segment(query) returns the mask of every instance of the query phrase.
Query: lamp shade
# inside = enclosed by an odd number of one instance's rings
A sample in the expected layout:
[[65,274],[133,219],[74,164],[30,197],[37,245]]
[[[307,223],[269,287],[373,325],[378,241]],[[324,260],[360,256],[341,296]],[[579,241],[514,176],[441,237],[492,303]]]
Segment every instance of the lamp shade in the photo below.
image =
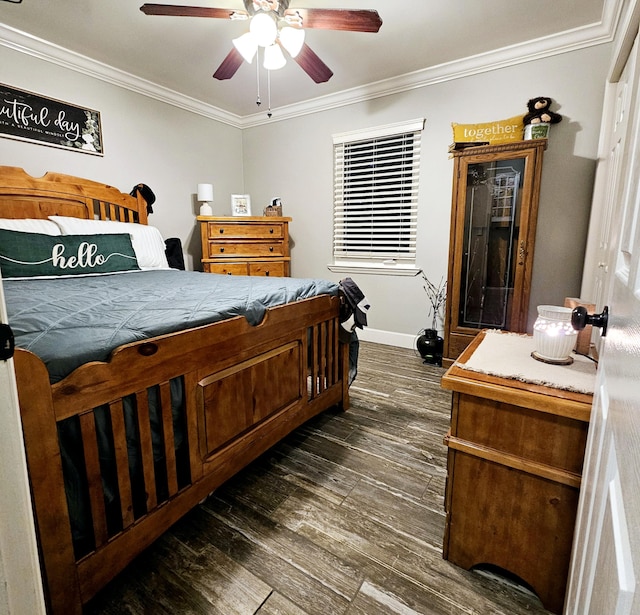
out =
[[197,189],[197,200],[201,202],[208,202],[213,201],[213,185],[209,184],[201,183],[203,184],[198,184]]
[[264,60],[263,64],[265,69],[270,70],[277,70],[285,66],[286,60],[279,45],[276,43],[265,48],[264,55]]
[[232,41],[235,47],[246,62],[251,63],[258,49],[258,44],[251,32],[248,32]]
[[295,58],[299,53],[304,43],[305,37],[305,33],[303,29],[289,26],[284,26],[280,31],[279,37],[283,47],[285,48],[292,58]]
[[250,23],[250,32],[259,46],[267,47],[274,43],[278,33],[278,29],[275,20],[268,13],[260,12],[253,16]]

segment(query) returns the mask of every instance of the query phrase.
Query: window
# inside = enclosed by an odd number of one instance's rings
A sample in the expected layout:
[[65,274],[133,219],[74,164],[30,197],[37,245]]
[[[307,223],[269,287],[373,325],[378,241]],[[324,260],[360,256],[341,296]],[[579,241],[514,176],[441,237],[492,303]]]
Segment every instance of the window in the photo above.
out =
[[368,130],[334,135],[334,265],[329,268],[335,271],[357,268],[370,268],[378,272],[401,273],[402,268],[415,271],[415,264],[420,148],[424,119]]

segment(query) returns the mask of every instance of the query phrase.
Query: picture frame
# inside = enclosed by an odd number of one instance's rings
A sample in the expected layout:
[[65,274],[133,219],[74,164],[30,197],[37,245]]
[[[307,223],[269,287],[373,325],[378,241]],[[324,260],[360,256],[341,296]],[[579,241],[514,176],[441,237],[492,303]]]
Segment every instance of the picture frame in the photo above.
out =
[[12,139],[100,156],[104,154],[100,112],[95,110],[79,106],[0,83],[0,136]]
[[233,216],[251,216],[251,206],[250,195],[244,194],[231,194],[231,207]]

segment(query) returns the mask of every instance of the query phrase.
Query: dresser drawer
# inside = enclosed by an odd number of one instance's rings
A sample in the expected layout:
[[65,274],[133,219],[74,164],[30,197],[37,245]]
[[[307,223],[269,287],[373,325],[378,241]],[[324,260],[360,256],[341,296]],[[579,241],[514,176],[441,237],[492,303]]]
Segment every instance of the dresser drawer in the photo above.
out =
[[207,237],[211,240],[215,241],[218,239],[244,239],[248,238],[257,239],[280,239],[284,238],[284,223],[248,223],[244,225],[228,222],[207,222]]
[[213,241],[208,244],[208,258],[233,257],[285,257],[286,248],[283,242],[215,242]]
[[247,263],[217,263],[203,262],[203,269],[205,273],[213,273],[231,275],[248,275],[248,268]]
[[286,270],[287,263],[283,261],[271,261],[267,262],[255,262],[249,263],[249,275],[255,276],[283,277],[287,275]]

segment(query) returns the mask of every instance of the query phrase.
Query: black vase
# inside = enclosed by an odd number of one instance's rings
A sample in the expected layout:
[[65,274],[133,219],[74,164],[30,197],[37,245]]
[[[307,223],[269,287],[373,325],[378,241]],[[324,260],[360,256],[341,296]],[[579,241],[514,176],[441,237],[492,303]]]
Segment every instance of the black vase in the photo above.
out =
[[425,329],[423,333],[417,338],[416,345],[419,353],[425,363],[442,366],[443,344],[444,342],[442,337],[438,336],[437,330],[433,329]]

